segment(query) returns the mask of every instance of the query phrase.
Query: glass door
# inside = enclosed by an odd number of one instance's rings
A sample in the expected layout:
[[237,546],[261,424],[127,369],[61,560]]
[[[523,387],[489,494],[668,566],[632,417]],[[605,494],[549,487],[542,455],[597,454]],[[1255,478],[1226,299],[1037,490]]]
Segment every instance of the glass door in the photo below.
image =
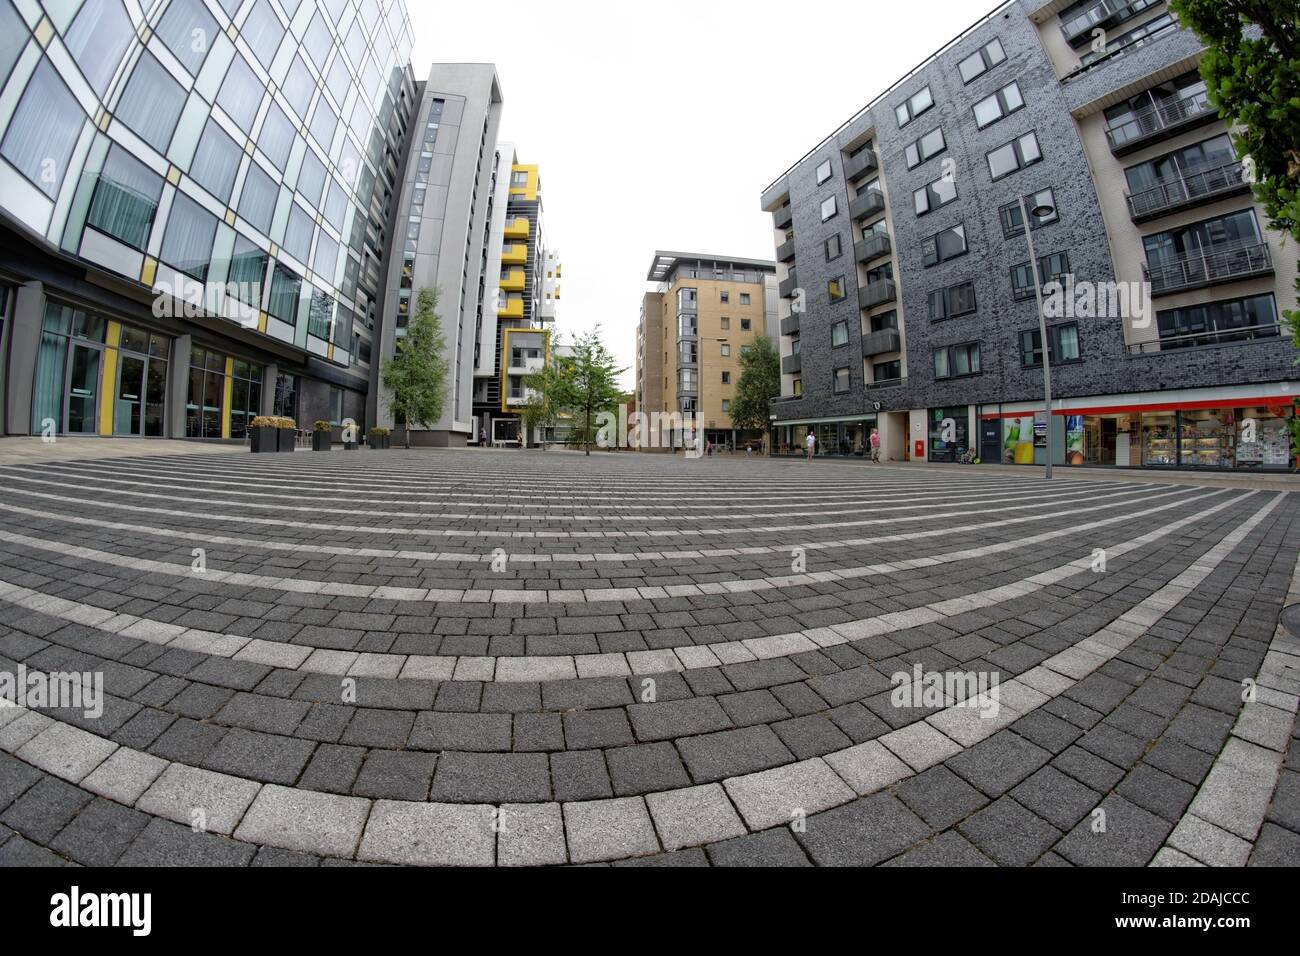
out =
[[142,433],[143,415],[142,411],[146,369],[146,360],[141,357],[123,352],[121,356],[118,386],[116,394],[115,426],[114,433],[120,436],[140,437]]
[[66,411],[66,434],[95,434],[97,430],[98,388],[100,375],[101,349],[74,343],[69,360],[68,388]]
[[144,433],[145,437],[164,437],[167,376],[168,364],[166,360],[151,358],[148,363],[148,368],[145,382]]

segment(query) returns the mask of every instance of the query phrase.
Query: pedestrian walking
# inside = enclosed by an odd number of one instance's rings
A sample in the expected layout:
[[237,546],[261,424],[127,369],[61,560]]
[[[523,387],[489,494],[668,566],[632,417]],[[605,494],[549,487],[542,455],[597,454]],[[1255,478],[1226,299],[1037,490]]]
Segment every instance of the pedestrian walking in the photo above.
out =
[[881,441],[879,433],[877,429],[873,429],[870,436],[871,456],[872,463],[880,463],[880,453]]
[[813,432],[809,431],[806,439],[807,459],[810,463],[813,460],[816,446],[816,438]]

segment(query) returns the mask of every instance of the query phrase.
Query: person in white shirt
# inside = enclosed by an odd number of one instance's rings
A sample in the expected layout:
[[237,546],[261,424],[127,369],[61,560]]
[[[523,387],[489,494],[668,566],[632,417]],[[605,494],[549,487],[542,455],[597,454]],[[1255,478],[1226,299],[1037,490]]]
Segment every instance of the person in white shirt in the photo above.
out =
[[810,430],[806,438],[807,460],[811,462],[814,458],[816,445],[816,436]]

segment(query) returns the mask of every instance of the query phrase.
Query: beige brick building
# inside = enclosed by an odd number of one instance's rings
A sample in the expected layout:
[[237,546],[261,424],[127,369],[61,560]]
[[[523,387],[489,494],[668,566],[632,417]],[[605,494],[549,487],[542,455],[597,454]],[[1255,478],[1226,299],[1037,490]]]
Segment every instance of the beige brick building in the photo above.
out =
[[636,397],[639,411],[702,416],[708,440],[719,446],[762,438],[761,432],[735,431],[729,412],[740,375],[742,354],[760,335],[778,341],[775,262],[657,251],[647,278],[656,288],[644,296],[637,336]]

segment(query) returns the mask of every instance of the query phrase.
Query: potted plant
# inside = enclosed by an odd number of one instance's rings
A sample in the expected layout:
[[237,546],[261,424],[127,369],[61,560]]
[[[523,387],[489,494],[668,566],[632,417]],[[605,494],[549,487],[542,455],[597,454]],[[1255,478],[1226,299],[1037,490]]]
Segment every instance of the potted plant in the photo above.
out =
[[388,450],[391,446],[391,430],[384,427],[375,427],[370,430],[368,439],[371,450]]
[[314,422],[313,439],[313,451],[318,452],[327,452],[331,450],[332,444],[332,427],[330,422],[322,420]]
[[296,450],[297,431],[295,419],[281,417],[275,419],[277,431],[277,450],[281,453],[292,453]]
[[268,453],[276,453],[278,449],[278,423],[279,419],[267,416],[254,417],[249,426],[249,432],[251,440],[251,450],[253,454]]

